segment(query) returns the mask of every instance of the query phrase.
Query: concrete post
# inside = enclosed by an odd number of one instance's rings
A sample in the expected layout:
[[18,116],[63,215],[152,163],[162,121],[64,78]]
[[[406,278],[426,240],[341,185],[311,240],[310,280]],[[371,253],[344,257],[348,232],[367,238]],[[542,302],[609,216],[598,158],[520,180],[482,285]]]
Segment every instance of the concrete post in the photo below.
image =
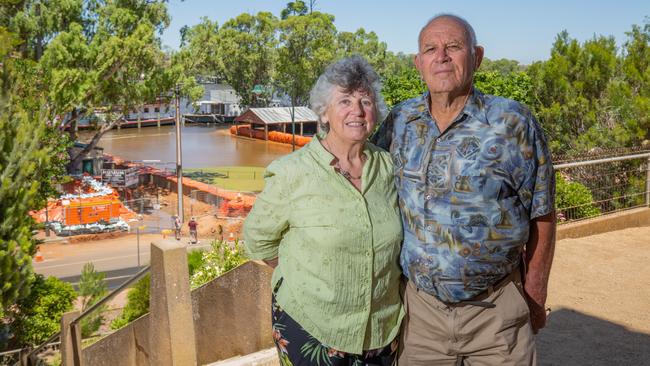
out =
[[62,315],[61,322],[61,346],[60,344],[61,361],[63,366],[77,366],[81,365],[81,332],[80,325],[77,323],[73,332],[71,332],[70,323],[81,314],[79,311],[72,311]]
[[176,365],[181,366],[197,364],[196,345],[187,264],[187,257],[186,248],[174,240],[163,240],[151,244],[151,251],[150,328],[150,365]]

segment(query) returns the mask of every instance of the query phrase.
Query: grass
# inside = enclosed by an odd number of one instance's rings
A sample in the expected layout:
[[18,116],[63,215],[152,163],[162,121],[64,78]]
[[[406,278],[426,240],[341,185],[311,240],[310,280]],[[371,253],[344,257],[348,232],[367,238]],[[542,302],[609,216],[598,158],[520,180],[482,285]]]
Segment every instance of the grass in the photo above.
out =
[[259,167],[231,166],[229,167],[222,167],[191,169],[184,169],[184,176],[207,184],[211,184],[223,189],[231,190],[259,192],[263,189],[264,185],[263,175],[266,168]]

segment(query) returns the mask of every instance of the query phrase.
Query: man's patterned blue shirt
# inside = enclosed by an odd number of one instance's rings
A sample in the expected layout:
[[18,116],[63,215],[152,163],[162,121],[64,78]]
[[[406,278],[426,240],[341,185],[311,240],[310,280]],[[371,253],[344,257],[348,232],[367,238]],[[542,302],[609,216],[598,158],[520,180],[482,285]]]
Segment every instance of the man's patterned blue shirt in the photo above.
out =
[[400,262],[405,275],[419,288],[445,302],[454,303],[471,299],[513,271],[519,264],[522,250],[529,237],[530,220],[553,212],[555,187],[553,168],[544,135],[538,123],[526,107],[512,100],[483,94],[474,89],[460,114],[442,135],[430,114],[428,106],[428,93],[396,105],[372,139],[375,144],[390,151],[394,162],[396,182],[405,233]]

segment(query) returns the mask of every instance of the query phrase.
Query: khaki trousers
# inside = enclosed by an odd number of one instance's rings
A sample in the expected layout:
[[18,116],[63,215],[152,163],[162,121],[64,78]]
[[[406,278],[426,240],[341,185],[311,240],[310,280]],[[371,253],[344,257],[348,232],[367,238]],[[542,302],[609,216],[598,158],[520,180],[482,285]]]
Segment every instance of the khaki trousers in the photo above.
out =
[[510,365],[536,365],[535,339],[531,327],[528,307],[517,270],[513,278],[487,296],[483,301],[497,305],[492,308],[466,304],[450,306],[440,301],[435,297],[417,289],[411,281],[407,282],[404,294],[404,303],[407,311],[407,315],[402,325],[401,340],[398,362],[398,366],[417,366],[450,365],[479,366]]

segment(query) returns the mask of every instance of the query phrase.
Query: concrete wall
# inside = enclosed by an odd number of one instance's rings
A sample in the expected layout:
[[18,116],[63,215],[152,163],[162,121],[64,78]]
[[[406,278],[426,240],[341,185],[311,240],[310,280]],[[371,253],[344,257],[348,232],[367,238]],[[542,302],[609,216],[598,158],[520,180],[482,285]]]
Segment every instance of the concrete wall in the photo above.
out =
[[124,366],[149,365],[149,314],[146,314],[110,335],[83,349],[82,354],[82,365],[103,366],[113,366],[117,365]]
[[558,226],[556,239],[559,240],[566,238],[577,238],[634,227],[650,226],[650,208],[639,208],[630,210],[624,211],[574,223]]
[[[192,291],[191,296],[196,343],[196,352],[199,365],[205,364],[229,358],[234,356],[250,354],[273,346],[271,335],[271,292],[270,285],[272,269],[261,262],[250,261],[199,288]],[[150,338],[149,329],[150,315],[146,314],[123,328],[82,350],[82,361],[84,365],[101,366],[133,366],[150,364]]]
[[229,358],[234,356],[250,354],[273,346],[271,334],[271,293],[270,284],[272,269],[260,262],[250,261],[245,264],[192,292],[192,300],[196,335],[198,364],[203,364]]

